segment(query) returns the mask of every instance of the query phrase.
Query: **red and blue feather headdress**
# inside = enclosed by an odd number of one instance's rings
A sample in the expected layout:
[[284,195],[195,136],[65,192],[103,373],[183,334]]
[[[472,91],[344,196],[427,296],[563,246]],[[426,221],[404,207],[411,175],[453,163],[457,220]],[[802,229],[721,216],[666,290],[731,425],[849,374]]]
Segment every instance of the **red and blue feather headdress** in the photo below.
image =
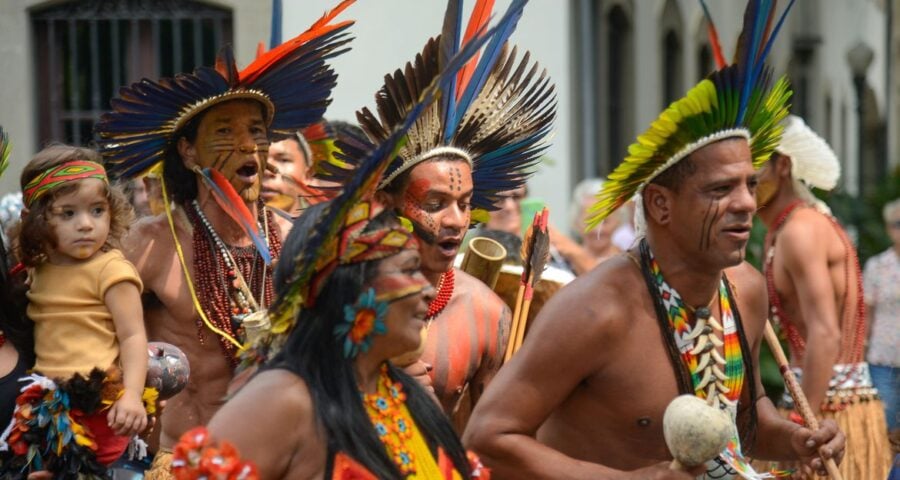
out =
[[155,82],[147,79],[120,89],[119,97],[111,100],[112,111],[105,113],[94,129],[109,175],[119,178],[131,178],[146,172],[159,163],[176,138],[178,131],[199,114],[218,103],[236,99],[249,99],[257,101],[265,107],[264,117],[271,133],[289,134],[320,120],[330,102],[330,95],[337,77],[326,61],[348,50],[349,34],[345,31],[354,21],[330,22],[355,0],[343,0],[339,5],[316,22],[306,31],[259,57],[242,71],[238,72],[231,48],[227,46],[219,53],[215,67],[199,67],[191,74],[181,74]]
[[[408,140],[388,168],[379,188],[384,187],[403,172],[428,159],[443,156],[461,158],[472,166],[474,190],[472,204],[476,212],[496,209],[499,193],[521,187],[547,147],[545,141],[552,127],[556,103],[554,88],[545,72],[529,60],[528,52],[517,62],[517,50],[506,46],[528,0],[513,0],[491,39],[480,56],[472,59],[443,88],[441,100],[431,105],[409,129]],[[488,23],[494,0],[477,0],[464,35],[462,29],[462,0],[449,0],[441,35],[428,41],[423,51],[405,68],[385,77],[385,84],[376,94],[377,116],[366,107],[357,113],[358,121],[372,142],[383,142],[406,117],[418,95],[444,68],[450,58],[457,54]],[[339,161],[322,166],[319,177],[345,184],[366,148],[364,143],[359,145],[342,145],[343,155],[338,155]]]

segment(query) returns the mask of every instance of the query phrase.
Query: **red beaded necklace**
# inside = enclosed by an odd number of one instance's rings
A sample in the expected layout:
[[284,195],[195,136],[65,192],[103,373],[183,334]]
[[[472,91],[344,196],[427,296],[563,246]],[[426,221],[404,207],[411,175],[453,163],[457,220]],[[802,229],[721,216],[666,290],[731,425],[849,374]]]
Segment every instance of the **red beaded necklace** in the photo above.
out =
[[[210,229],[192,206],[187,206],[185,210],[193,228],[193,260],[195,282],[203,287],[198,290],[200,305],[212,324],[234,338],[240,337],[240,324],[234,318],[250,312],[254,305],[263,308],[271,303],[273,296],[272,276],[268,275],[262,258],[253,247],[238,247],[218,245]],[[269,210],[264,210],[269,248],[273,258],[277,258],[280,252],[281,244],[274,218]],[[225,356],[233,367],[237,365],[237,346],[220,335],[219,342]],[[205,342],[204,325],[198,317],[197,324],[197,336],[201,343]],[[254,299],[251,292],[262,292],[260,299]]]
[[432,320],[444,310],[451,298],[454,290],[455,276],[454,269],[452,268],[442,274],[438,286],[438,291],[435,298],[430,302],[426,317],[426,321]]
[[[826,215],[836,230],[845,248],[844,269],[847,288],[844,293],[843,303],[841,346],[839,352],[838,363],[855,363],[861,361],[866,337],[865,305],[863,296],[862,277],[858,257],[852,254],[854,248],[842,228],[832,216]],[[798,328],[787,316],[775,287],[773,262],[776,235],[793,211],[804,204],[802,200],[796,200],[784,208],[776,218],[766,237],[767,250],[765,264],[765,273],[772,317],[775,322],[780,324],[786,333],[792,352],[798,359],[802,359],[805,352],[806,343]],[[849,297],[852,280],[851,276],[855,271],[857,297],[856,308],[852,310],[848,309],[847,301]],[[850,263],[852,257],[855,269],[851,272]],[[857,318],[846,318],[853,316]]]

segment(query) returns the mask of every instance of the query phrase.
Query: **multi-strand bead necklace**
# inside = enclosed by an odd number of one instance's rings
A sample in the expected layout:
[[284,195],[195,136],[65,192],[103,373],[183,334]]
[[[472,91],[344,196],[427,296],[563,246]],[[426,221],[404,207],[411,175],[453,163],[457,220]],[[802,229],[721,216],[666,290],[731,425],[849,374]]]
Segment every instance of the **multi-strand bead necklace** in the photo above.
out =
[[[218,328],[234,338],[242,337],[241,321],[248,314],[252,313],[269,304],[273,298],[271,277],[262,258],[253,246],[245,247],[228,246],[218,235],[195,200],[186,210],[191,223],[195,226],[193,235],[194,271],[196,282],[203,287],[198,291],[201,305],[211,322]],[[265,211],[265,222],[260,225],[273,256],[277,258],[281,245],[271,213]],[[222,336],[219,341],[232,366],[236,365],[237,347]],[[197,334],[201,343],[205,341],[203,323],[197,319]]]

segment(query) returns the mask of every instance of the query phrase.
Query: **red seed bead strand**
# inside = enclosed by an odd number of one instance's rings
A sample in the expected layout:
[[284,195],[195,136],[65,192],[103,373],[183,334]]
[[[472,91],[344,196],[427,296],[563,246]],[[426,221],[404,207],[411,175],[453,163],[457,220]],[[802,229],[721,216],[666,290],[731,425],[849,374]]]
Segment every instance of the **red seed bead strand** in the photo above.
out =
[[[845,249],[845,273],[847,289],[844,294],[844,315],[841,323],[842,331],[838,362],[852,364],[862,361],[867,328],[861,269],[858,258],[852,255],[853,263],[851,268],[851,254],[853,246],[837,221],[829,215],[826,216],[838,232]],[[793,353],[799,360],[805,355],[806,343],[796,326],[787,317],[775,287],[773,265],[775,235],[780,229],[794,210],[804,204],[798,199],[786,207],[777,217],[772,228],[767,234],[766,242],[768,249],[765,272],[769,297],[771,304],[771,312],[775,320],[784,328]],[[847,304],[849,297],[853,274],[855,274],[856,300],[855,308],[849,310]]]
[[442,312],[449,302],[453,294],[455,281],[455,274],[453,268],[443,273],[439,281],[438,290],[436,296],[429,305],[426,317],[426,321],[433,319]]
[[805,341],[796,326],[786,316],[775,287],[774,276],[774,247],[775,235],[787,219],[788,215],[794,211],[802,202],[798,200],[790,204],[779,213],[772,227],[767,233],[765,242],[768,247],[765,262],[765,273],[771,312],[774,321],[781,326],[784,330],[791,348],[791,354],[798,358],[802,358],[805,352]]
[[[236,301],[236,296],[243,294],[235,283],[239,281],[234,268],[225,257],[225,252],[220,252],[214,240],[194,208],[188,207],[184,209],[193,227],[193,236],[192,240],[193,252],[194,282],[199,286],[197,291],[201,306],[212,324],[234,338],[238,338],[231,321],[233,315],[250,312]],[[271,304],[273,298],[272,275],[264,274],[267,270],[261,257],[253,250],[248,254],[235,247],[228,247],[237,268],[249,283],[250,292],[259,292],[264,281],[265,283],[264,298],[258,300],[261,308]],[[281,248],[280,237],[271,212],[265,210],[265,218],[268,225],[268,245],[273,258],[277,258]],[[233,367],[237,365],[237,347],[223,337],[219,337],[219,342],[225,357]],[[198,315],[197,322],[197,337],[201,344],[205,343],[205,327]]]

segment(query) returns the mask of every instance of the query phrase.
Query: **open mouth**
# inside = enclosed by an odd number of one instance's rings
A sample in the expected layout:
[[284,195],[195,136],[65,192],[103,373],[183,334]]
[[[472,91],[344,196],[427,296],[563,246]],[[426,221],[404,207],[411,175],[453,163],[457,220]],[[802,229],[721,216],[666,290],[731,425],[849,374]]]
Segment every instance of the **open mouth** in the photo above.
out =
[[460,240],[456,239],[446,239],[441,241],[436,242],[436,244],[440,250],[441,254],[447,257],[455,257],[458,252],[461,242]]
[[259,170],[258,164],[254,163],[247,163],[235,171],[236,175],[244,179],[252,179],[258,174]]

